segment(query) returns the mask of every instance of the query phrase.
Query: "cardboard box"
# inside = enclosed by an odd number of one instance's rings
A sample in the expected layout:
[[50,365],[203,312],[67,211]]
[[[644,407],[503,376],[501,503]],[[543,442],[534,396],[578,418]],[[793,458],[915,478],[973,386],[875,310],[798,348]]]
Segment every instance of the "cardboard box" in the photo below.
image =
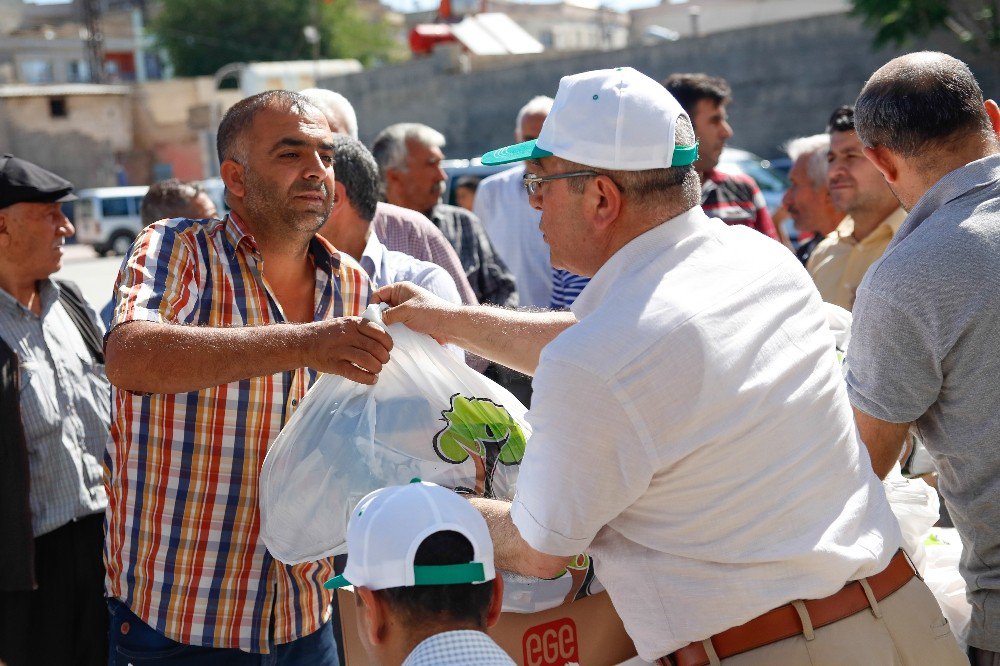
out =
[[[636,650],[613,606],[607,593],[601,593],[549,610],[536,613],[503,613],[498,623],[487,632],[511,657],[519,666],[562,666],[573,663],[589,666],[613,666],[636,656]],[[343,633],[343,645],[347,666],[367,666],[371,664],[357,634],[356,604],[351,587],[337,590]]]

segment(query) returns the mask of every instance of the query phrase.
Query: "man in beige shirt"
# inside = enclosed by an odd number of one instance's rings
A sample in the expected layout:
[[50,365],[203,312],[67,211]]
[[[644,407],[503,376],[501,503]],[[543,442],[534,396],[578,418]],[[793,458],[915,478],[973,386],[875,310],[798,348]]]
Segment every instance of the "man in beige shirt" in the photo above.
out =
[[852,310],[857,289],[866,271],[883,253],[906,215],[880,173],[865,156],[854,128],[853,107],[845,106],[834,111],[829,123],[830,145],[828,156],[828,186],[834,206],[846,216],[836,229],[817,245],[806,265],[824,301]]

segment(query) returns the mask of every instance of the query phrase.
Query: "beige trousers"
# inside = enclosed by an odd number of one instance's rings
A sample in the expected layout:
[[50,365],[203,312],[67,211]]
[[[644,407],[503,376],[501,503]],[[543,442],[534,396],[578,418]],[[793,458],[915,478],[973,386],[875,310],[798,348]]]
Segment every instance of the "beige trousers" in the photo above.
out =
[[969,666],[969,661],[959,648],[933,595],[923,581],[915,577],[898,591],[877,603],[879,618],[872,608],[818,629],[806,628],[806,633],[719,661],[711,651],[712,666],[752,666],[765,665],[788,666],[806,665],[815,666]]

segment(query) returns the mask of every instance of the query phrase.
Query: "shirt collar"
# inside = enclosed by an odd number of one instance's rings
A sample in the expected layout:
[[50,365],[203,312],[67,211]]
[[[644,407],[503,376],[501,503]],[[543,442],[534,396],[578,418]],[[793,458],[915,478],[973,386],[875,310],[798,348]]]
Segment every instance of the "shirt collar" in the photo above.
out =
[[571,310],[577,318],[581,319],[594,311],[604,299],[614,283],[620,275],[631,267],[645,265],[655,261],[665,248],[673,246],[688,236],[705,231],[705,225],[711,222],[700,206],[695,206],[687,211],[658,225],[635,238],[620,249],[599,269],[571,306]]
[[360,264],[368,274],[371,280],[377,284],[381,284],[380,279],[383,261],[386,248],[379,240],[373,231],[368,237],[361,257]]
[[[41,305],[41,311],[43,316],[59,298],[60,288],[50,277],[38,282],[39,297]],[[12,295],[0,287],[0,307],[12,313],[29,313],[34,314],[31,310],[19,301]]]
[[912,209],[894,239],[894,244],[899,242],[915,229],[938,209],[970,192],[993,184],[1000,180],[1000,154],[995,154],[972,162],[945,175],[923,195]]
[[865,245],[887,238],[891,239],[906,219],[906,211],[900,207],[898,207],[888,216],[867,236],[860,242],[854,240],[853,236],[854,228],[854,221],[851,215],[846,216],[838,226],[833,233],[840,242],[856,245]]

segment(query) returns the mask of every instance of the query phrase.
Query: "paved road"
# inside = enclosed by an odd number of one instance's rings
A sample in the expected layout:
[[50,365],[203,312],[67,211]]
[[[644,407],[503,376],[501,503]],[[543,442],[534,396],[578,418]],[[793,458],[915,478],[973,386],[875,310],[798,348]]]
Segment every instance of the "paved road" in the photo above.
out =
[[65,246],[62,269],[53,277],[74,281],[81,289],[85,297],[99,312],[111,297],[122,257],[114,256],[103,258],[98,257],[91,246],[74,244]]

